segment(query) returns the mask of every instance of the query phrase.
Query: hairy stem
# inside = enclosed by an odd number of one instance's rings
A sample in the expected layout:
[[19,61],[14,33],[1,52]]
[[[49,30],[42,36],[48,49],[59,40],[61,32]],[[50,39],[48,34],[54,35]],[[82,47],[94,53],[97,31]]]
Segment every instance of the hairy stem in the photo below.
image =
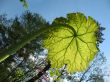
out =
[[30,43],[32,40],[37,39],[35,38],[46,32],[50,30],[52,30],[49,32],[56,30],[54,29],[64,28],[68,28],[73,31],[74,36],[76,36],[76,32],[74,28],[66,24],[55,24],[57,25],[52,25],[46,28],[47,27],[43,28],[42,28],[34,32],[28,34],[23,37],[23,39],[20,39],[22,40],[17,43],[12,45],[7,48],[3,49],[5,50],[0,51],[0,62],[4,61],[6,59],[11,55],[13,55],[19,50],[23,47],[28,43]]

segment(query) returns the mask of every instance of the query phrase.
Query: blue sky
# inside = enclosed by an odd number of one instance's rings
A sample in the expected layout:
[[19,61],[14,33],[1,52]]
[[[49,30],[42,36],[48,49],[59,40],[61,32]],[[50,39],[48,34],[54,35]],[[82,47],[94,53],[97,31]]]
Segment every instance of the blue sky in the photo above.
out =
[[[104,42],[100,45],[101,52],[105,52],[104,53],[108,60],[108,61],[106,62],[110,64],[110,58],[109,54],[110,48],[110,0],[28,0],[29,4],[29,9],[27,10],[30,10],[32,12],[38,13],[42,16],[48,21],[51,22],[54,18],[62,16],[66,16],[67,13],[76,12],[81,12],[85,14],[87,16],[91,16],[98,21],[101,25],[102,26],[106,28],[107,29],[103,32],[104,34],[104,38],[105,38]],[[19,1],[20,0],[0,0],[0,14],[6,13],[10,19],[10,17],[12,17],[21,15],[26,9],[24,9]]]

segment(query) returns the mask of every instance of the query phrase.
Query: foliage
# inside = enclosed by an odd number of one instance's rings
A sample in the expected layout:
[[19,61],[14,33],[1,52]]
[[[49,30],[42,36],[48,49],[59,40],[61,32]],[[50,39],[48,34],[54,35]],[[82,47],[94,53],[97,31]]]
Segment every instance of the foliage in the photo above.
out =
[[[34,43],[38,43],[34,41],[36,38],[37,36],[37,38],[39,37],[39,41],[41,37],[40,37],[42,34],[41,33],[46,30],[41,31],[43,30],[41,29],[42,30],[38,30],[41,28],[46,29],[45,27],[46,27],[49,25],[44,23],[46,22],[39,16],[37,18],[36,15],[31,16],[31,14],[27,12],[27,16],[24,16],[24,18],[22,18],[27,20],[21,20],[21,26],[20,23],[16,17],[14,21],[15,23],[11,25],[13,26],[11,26],[12,28],[8,28],[9,31],[7,32],[10,33],[9,40],[11,36],[11,39],[14,39],[11,41],[10,39],[11,43],[12,44],[8,43],[10,44],[2,50],[0,52],[1,56],[0,54],[0,62],[4,60],[10,56],[10,55],[14,55],[18,50],[22,49],[22,52],[25,50],[25,46],[28,46],[29,50],[26,52],[28,53],[28,51],[33,51],[34,51],[31,46],[27,44],[29,44],[33,39]],[[14,31],[17,29],[17,32]],[[39,21],[36,19],[40,19]],[[33,43],[34,47],[37,47],[34,45]],[[24,49],[21,48],[23,48],[24,46]],[[31,47],[31,49],[29,48]]]
[[[94,19],[90,17],[86,18],[82,13],[72,13],[67,15],[67,18],[58,18],[54,20],[53,25],[58,24],[64,24],[65,26],[62,26],[62,28],[58,26],[59,28],[49,34],[48,38],[44,40],[44,47],[46,47],[47,48],[49,53],[48,54],[48,59],[51,63],[51,67],[54,68],[60,68],[64,66],[65,65],[67,65],[67,70],[70,74],[71,73],[78,71],[82,71],[85,70],[88,66],[90,61],[93,60],[98,51],[97,44],[97,38],[96,33],[98,30],[99,26],[95,20],[92,20]],[[65,28],[66,24],[72,28]]]
[[[44,50],[41,45],[42,43],[42,41],[43,35],[39,35],[41,36],[37,37],[32,41],[23,47],[14,54],[14,57],[13,55],[11,56],[1,63],[0,64],[0,82],[3,81],[3,82],[5,81],[10,82],[17,81],[15,82],[22,80],[27,77],[28,77],[28,75],[31,75],[27,73],[29,73],[35,71],[35,69],[34,67],[41,62],[42,62],[43,61],[39,60],[34,61],[33,62],[32,57],[36,57],[36,60],[39,54],[40,56],[40,53]],[[26,12],[20,17],[15,17],[15,18],[10,20],[9,18],[9,20],[4,16],[6,15],[0,15],[0,44],[1,42],[0,47],[0,51],[4,50],[6,48],[11,48],[9,47],[13,45],[17,46],[15,44],[17,43],[27,35],[35,31],[36,30],[38,30],[44,27],[48,26],[48,24],[42,17],[37,14],[30,13],[28,10],[27,12]],[[22,72],[23,74],[22,76],[18,77],[18,72],[16,71],[18,71]],[[35,73],[31,74],[32,77],[34,74]],[[43,62],[42,64],[43,67]],[[41,61],[39,62],[37,61]],[[24,75],[25,73],[26,75]]]
[[26,9],[28,6],[28,4],[26,0],[20,0],[20,1],[23,5]]
[[[64,74],[65,74],[65,69],[67,73],[72,73],[77,71],[81,71],[88,68],[89,62],[93,60],[98,51],[98,46],[97,44],[102,40],[97,40],[102,38],[101,37],[99,30],[100,32],[100,27],[98,23],[93,19],[90,17],[86,18],[82,13],[74,13],[68,14],[67,18],[63,18],[63,17],[55,19],[51,26],[38,15],[28,12],[23,15],[23,16],[19,18],[17,17],[13,20],[7,24],[1,23],[1,29],[5,29],[4,30],[1,34],[1,41],[2,45],[0,53],[0,60],[1,64],[0,64],[2,69],[5,68],[3,75],[4,74],[8,74],[0,78],[3,82],[6,78],[8,82],[18,81],[26,81],[32,77],[37,76],[35,75],[43,72],[43,71],[42,70],[44,69],[49,61],[50,62],[51,66],[50,72],[52,76],[53,72],[57,76],[57,80],[61,80],[58,78]],[[48,49],[49,54],[48,52],[47,60],[44,56],[44,58],[39,58],[35,53],[39,54],[44,51],[44,47]],[[44,73],[43,77],[44,76],[48,76],[48,73]],[[43,41],[43,48],[42,45],[42,40]],[[30,60],[29,58],[31,58],[31,61]],[[5,70],[9,70],[7,71],[5,71]],[[40,65],[39,63],[40,60]],[[16,76],[18,77],[13,77]],[[46,72],[46,68],[45,71]]]

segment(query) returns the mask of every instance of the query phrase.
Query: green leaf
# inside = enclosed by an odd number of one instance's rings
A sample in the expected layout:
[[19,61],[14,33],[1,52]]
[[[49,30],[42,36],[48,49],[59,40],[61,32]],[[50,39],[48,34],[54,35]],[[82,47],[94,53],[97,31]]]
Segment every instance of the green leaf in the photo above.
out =
[[58,69],[53,69],[55,70],[49,70],[50,75],[51,77],[56,76],[57,76],[57,77],[61,75],[61,74]]
[[60,79],[61,74],[58,69],[51,69],[49,70],[50,76],[51,78],[52,76],[53,80],[55,80],[56,82],[60,82],[61,78]]
[[20,0],[20,1],[26,9],[27,7],[28,9],[28,4],[26,0]]
[[[70,74],[71,73],[78,71],[82,71],[85,70],[88,66],[91,60],[93,60],[98,51],[97,44],[96,32],[98,31],[98,27],[99,27],[97,23],[94,19],[90,17],[86,18],[82,13],[71,13],[67,15],[67,18],[59,17],[61,18],[56,18],[53,23],[53,25],[57,25],[56,29],[57,28],[58,28],[58,24],[59,26],[60,24],[59,29],[57,29],[49,33],[48,38],[44,40],[43,44],[45,48],[47,48],[49,53],[48,54],[48,59],[51,63],[51,67],[54,68],[60,68],[67,64],[67,70]],[[68,26],[74,29],[73,30],[69,28],[65,28]],[[62,23],[62,27],[61,25]]]

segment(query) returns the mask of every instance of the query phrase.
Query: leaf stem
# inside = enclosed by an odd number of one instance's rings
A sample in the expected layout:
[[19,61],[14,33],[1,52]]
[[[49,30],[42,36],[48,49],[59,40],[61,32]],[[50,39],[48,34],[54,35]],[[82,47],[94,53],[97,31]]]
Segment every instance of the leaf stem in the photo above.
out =
[[20,40],[22,41],[17,42],[19,43],[13,44],[7,48],[3,49],[5,50],[0,51],[0,62],[4,61],[6,59],[11,55],[13,55],[19,50],[23,47],[28,43],[29,43],[33,40],[35,39],[42,34],[50,30],[53,31],[56,29],[61,28],[59,27],[64,28],[68,28],[72,30],[74,35],[74,37],[78,35],[77,34],[74,28],[73,27],[66,24],[57,24],[55,25],[51,25],[46,28],[47,27],[44,27],[34,32],[28,34],[23,37],[24,38]]

